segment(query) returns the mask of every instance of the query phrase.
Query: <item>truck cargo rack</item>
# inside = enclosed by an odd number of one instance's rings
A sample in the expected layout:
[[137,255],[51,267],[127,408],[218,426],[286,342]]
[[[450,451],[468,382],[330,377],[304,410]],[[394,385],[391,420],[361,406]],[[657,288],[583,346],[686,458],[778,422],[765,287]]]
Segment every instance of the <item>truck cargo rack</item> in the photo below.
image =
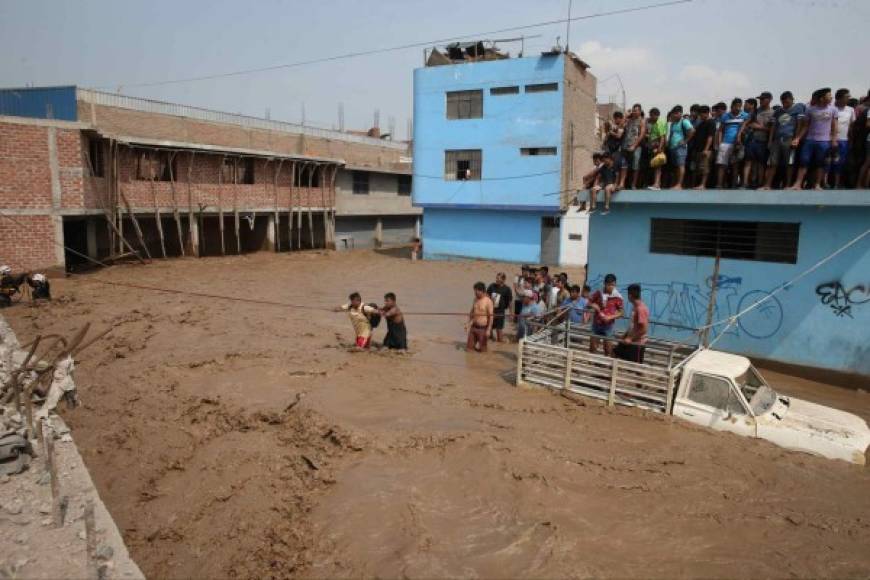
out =
[[[658,412],[670,413],[681,363],[697,352],[698,347],[675,341],[650,337],[645,345],[644,364],[608,357],[603,352],[603,341],[617,342],[615,337],[606,338],[593,335],[590,326],[551,321],[547,323],[528,322],[532,332],[518,343],[516,385],[533,384],[556,390],[563,390],[606,401],[610,405],[618,404],[638,407]],[[599,353],[589,353],[590,340],[594,337],[602,341]]]

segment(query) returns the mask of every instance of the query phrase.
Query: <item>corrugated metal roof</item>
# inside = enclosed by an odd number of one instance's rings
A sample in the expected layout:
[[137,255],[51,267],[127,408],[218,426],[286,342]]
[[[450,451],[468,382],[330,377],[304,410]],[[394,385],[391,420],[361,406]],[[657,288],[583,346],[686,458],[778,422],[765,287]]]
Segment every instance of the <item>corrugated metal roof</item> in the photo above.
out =
[[57,87],[29,87],[0,89],[0,115],[71,121],[77,121],[76,86],[59,86]]

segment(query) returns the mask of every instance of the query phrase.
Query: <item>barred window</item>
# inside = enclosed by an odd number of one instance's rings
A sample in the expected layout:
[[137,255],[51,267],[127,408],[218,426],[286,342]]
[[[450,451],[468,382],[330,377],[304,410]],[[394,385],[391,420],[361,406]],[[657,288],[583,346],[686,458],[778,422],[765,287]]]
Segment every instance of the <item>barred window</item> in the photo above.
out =
[[504,95],[519,94],[519,86],[505,86],[503,87],[494,87],[490,89],[490,94],[498,96],[499,95]]
[[531,84],[525,86],[525,93],[530,93],[556,91],[558,90],[558,83],[554,82],[553,83]]
[[456,180],[481,180],[481,150],[477,150],[451,150],[445,151],[445,180],[451,181]]
[[521,148],[521,155],[526,156],[557,155],[557,147],[529,147],[527,148]]
[[800,227],[798,223],[725,221],[652,218],[651,222],[650,249],[652,253],[715,257],[718,253],[723,258],[732,259],[795,264],[797,260]]
[[457,91],[447,92],[447,119],[461,119],[482,118],[483,101],[482,90],[468,90],[464,91]]

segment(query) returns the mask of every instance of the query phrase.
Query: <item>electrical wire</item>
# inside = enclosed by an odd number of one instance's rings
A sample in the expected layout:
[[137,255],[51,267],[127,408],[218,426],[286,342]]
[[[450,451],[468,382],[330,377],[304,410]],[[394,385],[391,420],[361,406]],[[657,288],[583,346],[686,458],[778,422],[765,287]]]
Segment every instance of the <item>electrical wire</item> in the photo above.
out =
[[[130,88],[139,88],[161,86],[226,78],[299,67],[373,55],[443,44],[473,37],[480,37],[508,32],[538,28],[552,25],[631,13],[690,3],[695,0],[672,0],[664,2],[629,8],[606,11],[580,16],[552,20],[457,36],[411,43],[389,47],[352,52],[343,54],[263,67],[252,68],[229,72],[156,81],[122,84],[121,87]],[[118,88],[118,85],[98,87],[96,88],[111,89]]]

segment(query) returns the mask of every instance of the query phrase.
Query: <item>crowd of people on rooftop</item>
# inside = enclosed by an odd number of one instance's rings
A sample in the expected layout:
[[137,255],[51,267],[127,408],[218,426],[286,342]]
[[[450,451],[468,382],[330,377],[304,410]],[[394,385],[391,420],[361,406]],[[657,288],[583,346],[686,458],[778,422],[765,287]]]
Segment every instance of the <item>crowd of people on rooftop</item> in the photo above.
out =
[[[759,189],[833,189],[870,187],[870,91],[860,100],[853,97],[848,89],[821,88],[813,92],[809,103],[798,102],[790,90],[781,93],[778,106],[773,104],[773,95],[766,90],[756,97],[709,105],[693,104],[688,111],[678,104],[663,116],[657,107],[645,112],[641,104],[634,104],[628,114],[616,110],[605,124],[601,150],[593,155],[594,168],[584,178],[584,188],[589,191],[588,209],[595,212],[599,192],[604,194],[604,212],[608,212],[611,197],[622,189]],[[581,206],[588,200],[579,199]]]

